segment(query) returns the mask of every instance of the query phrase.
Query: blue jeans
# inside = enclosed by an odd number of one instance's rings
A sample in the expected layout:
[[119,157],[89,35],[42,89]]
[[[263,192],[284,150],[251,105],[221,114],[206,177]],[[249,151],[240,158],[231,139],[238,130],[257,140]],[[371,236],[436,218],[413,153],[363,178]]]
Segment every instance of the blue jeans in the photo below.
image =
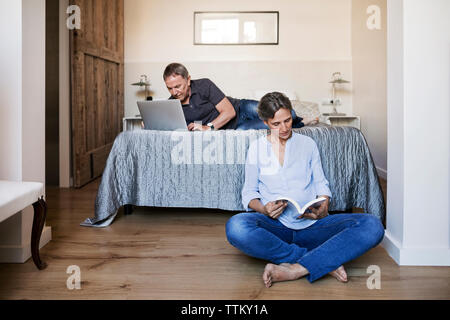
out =
[[238,249],[250,256],[271,262],[275,264],[288,263],[292,264],[297,263],[309,270],[308,281],[312,282],[335,270],[345,263],[360,256],[380,243],[384,235],[384,229],[380,221],[377,217],[367,214],[336,214],[325,217],[306,229],[298,230],[293,230],[286,227],[278,221],[259,213],[248,212],[235,215],[226,223],[226,234],[229,242]]
[[[239,117],[237,125],[236,130],[248,130],[255,129],[253,130],[265,129],[269,129],[259,117],[257,111],[259,101],[253,100],[241,99],[240,102],[239,113]],[[294,110],[292,110],[293,128],[300,128],[304,126],[303,122],[301,122],[303,119],[297,116]]]

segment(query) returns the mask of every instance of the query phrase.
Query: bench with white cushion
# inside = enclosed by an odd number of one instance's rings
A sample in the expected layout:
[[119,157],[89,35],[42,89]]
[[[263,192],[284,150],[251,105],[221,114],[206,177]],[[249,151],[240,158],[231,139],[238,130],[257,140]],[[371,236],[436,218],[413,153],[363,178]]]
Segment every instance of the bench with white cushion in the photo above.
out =
[[45,222],[47,210],[46,202],[43,200],[44,190],[44,186],[42,183],[34,182],[17,182],[0,180],[0,223],[29,206],[33,205],[34,211],[34,215],[31,240],[31,250],[33,261],[39,270],[45,269],[46,263],[41,261],[39,254],[39,244]]

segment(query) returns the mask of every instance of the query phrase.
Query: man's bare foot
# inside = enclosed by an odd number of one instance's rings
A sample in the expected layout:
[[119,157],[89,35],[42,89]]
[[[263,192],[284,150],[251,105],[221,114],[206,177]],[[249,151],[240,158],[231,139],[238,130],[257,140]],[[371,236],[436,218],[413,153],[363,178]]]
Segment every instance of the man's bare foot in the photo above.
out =
[[272,286],[273,282],[285,281],[294,280],[301,278],[309,273],[307,269],[302,266],[298,264],[292,264],[284,263],[279,265],[271,264],[270,263],[266,265],[263,275],[263,279],[266,287],[268,288]]
[[335,278],[339,281],[344,283],[348,282],[348,280],[346,272],[343,266],[342,266],[337,269],[329,273],[329,274]]

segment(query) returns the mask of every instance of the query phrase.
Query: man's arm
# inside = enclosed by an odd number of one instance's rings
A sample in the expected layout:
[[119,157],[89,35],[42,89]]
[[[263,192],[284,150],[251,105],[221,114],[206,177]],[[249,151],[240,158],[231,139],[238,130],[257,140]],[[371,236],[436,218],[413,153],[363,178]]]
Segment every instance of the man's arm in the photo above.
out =
[[224,126],[231,120],[236,116],[236,112],[233,106],[226,96],[216,107],[220,114],[219,115],[216,119],[212,121],[214,128],[219,129]]
[[[212,123],[215,129],[219,129],[226,125],[226,124],[236,116],[236,112],[233,106],[229,100],[225,97],[223,100],[216,105],[216,108],[219,112],[220,113],[218,117],[212,121]],[[209,126],[201,126],[193,123],[188,126],[189,131],[190,130],[209,130]]]

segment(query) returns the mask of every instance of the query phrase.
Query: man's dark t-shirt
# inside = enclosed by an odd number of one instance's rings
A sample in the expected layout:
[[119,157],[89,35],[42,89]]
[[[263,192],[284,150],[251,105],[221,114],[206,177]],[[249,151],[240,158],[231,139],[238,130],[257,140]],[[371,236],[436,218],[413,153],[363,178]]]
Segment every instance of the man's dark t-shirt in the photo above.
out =
[[[189,105],[183,105],[183,110],[187,125],[188,125],[197,121],[202,123],[202,125],[206,125],[216,119],[220,114],[216,107],[226,96],[211,80],[204,78],[206,79],[191,80],[191,93]],[[239,100],[228,97],[235,110],[237,115],[221,128],[219,129],[235,129],[237,124],[239,107]],[[172,96],[170,99],[174,99]]]

